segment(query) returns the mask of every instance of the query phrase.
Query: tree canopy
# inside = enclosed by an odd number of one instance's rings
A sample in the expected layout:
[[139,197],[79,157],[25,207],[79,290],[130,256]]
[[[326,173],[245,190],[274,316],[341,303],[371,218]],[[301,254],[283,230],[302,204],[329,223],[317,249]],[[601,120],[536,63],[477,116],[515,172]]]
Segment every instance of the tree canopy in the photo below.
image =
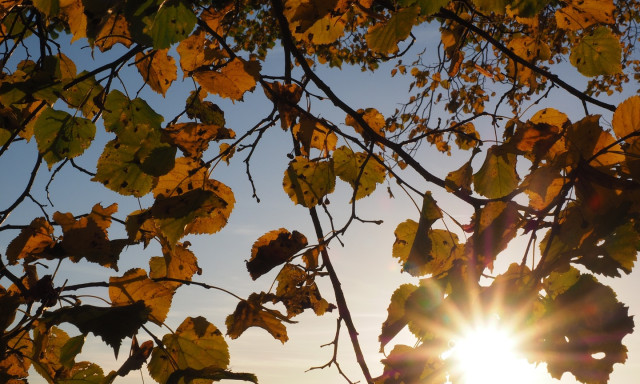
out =
[[[451,318],[472,316],[477,310],[513,324],[525,334],[524,353],[529,361],[545,363],[555,379],[567,372],[583,383],[607,383],[614,367],[628,359],[623,339],[633,332],[634,320],[613,289],[598,280],[631,274],[640,244],[640,95],[612,105],[610,96],[639,89],[640,61],[635,45],[639,41],[640,3],[635,0],[216,0],[4,0],[0,2],[1,83],[0,88],[0,160],[16,177],[1,183],[18,186],[17,194],[3,193],[0,199],[0,234],[9,239],[0,250],[0,382],[25,383],[34,374],[52,383],[110,383],[143,368],[159,383],[201,383],[224,380],[259,382],[255,374],[233,371],[228,343],[257,326],[285,344],[288,326],[304,311],[337,318],[336,341],[344,325],[356,361],[338,361],[336,353],[325,369],[338,369],[346,380],[380,384],[464,382],[451,360],[443,357],[461,326]],[[359,208],[373,193],[415,205],[415,215],[398,224],[389,253],[414,280],[393,291],[378,342],[385,356],[379,369],[369,367],[341,280],[362,277],[334,269],[330,245],[338,245],[347,232],[380,224],[375,213]],[[231,218],[236,200],[254,199],[268,205],[271,193],[285,194],[308,215],[314,233],[303,233],[300,228],[265,228],[246,256],[247,281],[273,276],[262,291],[242,297],[199,277],[203,273],[189,239],[218,233]],[[354,67],[365,73],[392,69],[387,76],[410,83],[405,98],[388,100],[390,113],[345,97],[323,77],[324,69]],[[213,324],[196,311],[166,334],[160,334],[177,291],[215,289],[238,299],[223,324]],[[79,180],[97,182],[119,197],[66,213],[55,210],[55,176],[68,170]],[[289,136],[288,167],[273,171],[283,190],[260,192],[252,172],[252,157],[257,148],[269,148],[268,137],[284,132]],[[126,338],[132,338],[129,356],[118,370],[104,371],[99,361],[76,361],[88,333],[97,336],[118,355]],[[255,117],[255,126],[228,128],[222,105],[231,105]],[[107,272],[108,280],[92,281],[80,275],[59,277],[78,263]],[[120,254],[131,249],[138,251],[137,266],[120,271]],[[241,177],[254,194],[235,194],[227,184]],[[465,207],[472,213],[461,220],[438,195]],[[407,327],[416,340],[415,345],[399,345],[394,338]],[[260,96],[270,110],[260,117],[247,95]],[[361,378],[347,377],[339,364],[358,364]],[[9,164],[5,159],[24,150],[32,163]],[[227,163],[244,163],[243,171],[229,175],[219,171]],[[581,111],[565,110],[555,97],[579,102]],[[343,204],[329,203],[336,192],[347,190],[350,198]],[[161,103],[181,106],[178,115],[168,116]],[[178,101],[171,92],[179,86],[190,90]],[[100,287],[102,301],[87,300]],[[498,271],[494,265],[505,260],[509,267]],[[516,254],[513,243],[526,244]],[[87,154],[97,146],[97,159]],[[332,290],[319,289],[324,280]]]

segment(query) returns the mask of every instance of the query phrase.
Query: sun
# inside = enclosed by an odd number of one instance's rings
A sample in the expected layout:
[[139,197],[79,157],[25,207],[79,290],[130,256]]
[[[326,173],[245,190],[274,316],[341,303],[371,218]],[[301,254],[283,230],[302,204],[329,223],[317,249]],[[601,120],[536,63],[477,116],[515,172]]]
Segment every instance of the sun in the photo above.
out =
[[505,327],[500,327],[497,322],[493,322],[476,324],[465,329],[461,335],[453,340],[453,345],[445,358],[452,360],[457,375],[461,377],[462,381],[455,381],[465,384],[492,384],[533,383],[533,375],[535,367],[527,362],[518,352],[518,337],[516,332]]

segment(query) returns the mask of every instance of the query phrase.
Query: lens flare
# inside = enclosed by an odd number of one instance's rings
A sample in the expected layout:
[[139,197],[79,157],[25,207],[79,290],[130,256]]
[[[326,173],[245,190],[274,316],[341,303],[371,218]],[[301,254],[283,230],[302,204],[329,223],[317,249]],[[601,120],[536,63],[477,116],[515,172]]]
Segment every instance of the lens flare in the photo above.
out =
[[445,358],[451,360],[455,367],[455,373],[461,380],[456,382],[467,384],[490,384],[533,383],[533,375],[535,368],[526,361],[523,357],[519,356],[517,348],[517,336],[510,330],[498,326],[497,322],[470,326],[464,333],[454,340],[454,345]]

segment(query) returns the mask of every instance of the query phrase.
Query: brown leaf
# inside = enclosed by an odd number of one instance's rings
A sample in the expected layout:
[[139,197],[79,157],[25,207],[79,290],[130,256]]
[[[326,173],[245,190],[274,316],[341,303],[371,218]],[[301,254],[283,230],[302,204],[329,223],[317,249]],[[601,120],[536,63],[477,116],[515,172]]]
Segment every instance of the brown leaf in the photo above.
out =
[[284,263],[301,250],[308,244],[306,237],[297,231],[290,232],[283,228],[269,232],[260,237],[253,245],[251,253],[251,258],[246,264],[248,270],[253,280],[255,280],[275,267]]
[[187,156],[197,158],[201,157],[203,152],[207,150],[211,141],[217,141],[236,137],[233,130],[214,124],[201,124],[192,122],[190,123],[181,123],[170,126],[163,130],[163,137],[170,143],[176,146]]
[[263,294],[252,293],[247,300],[243,300],[239,302],[234,313],[228,316],[226,320],[227,331],[227,335],[233,339],[237,338],[246,330],[250,327],[259,327],[268,331],[275,339],[279,340],[284,344],[288,339],[286,328],[280,319],[285,317],[281,313],[275,310],[268,310],[262,307],[262,303],[271,299]]

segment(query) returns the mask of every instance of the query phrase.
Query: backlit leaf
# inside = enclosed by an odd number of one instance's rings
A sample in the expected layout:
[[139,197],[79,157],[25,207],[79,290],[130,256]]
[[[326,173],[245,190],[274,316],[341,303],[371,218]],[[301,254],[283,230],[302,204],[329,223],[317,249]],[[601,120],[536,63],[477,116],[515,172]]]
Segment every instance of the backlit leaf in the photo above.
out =
[[372,51],[383,54],[391,54],[398,51],[398,43],[404,40],[408,37],[420,11],[420,7],[412,6],[414,7],[404,8],[393,14],[391,18],[386,22],[377,24],[368,30],[366,37],[367,45]]
[[397,2],[403,6],[419,5],[420,9],[420,14],[429,16],[439,11],[441,7],[445,7],[449,2],[449,0],[402,0]]
[[59,11],[60,5],[60,0],[33,0],[33,4],[37,9],[45,14],[49,17],[53,17],[57,15]]
[[[100,111],[100,110],[96,103],[96,98],[98,98],[103,91],[103,87],[92,76],[82,81],[63,91],[62,97],[67,103],[70,108],[79,109],[86,118],[91,119],[95,117]],[[79,74],[79,76],[84,76],[88,72],[84,71]]]
[[[174,333],[167,334],[161,339],[165,348],[154,347],[148,366],[149,372],[158,383],[165,383],[173,372],[190,368],[195,370],[206,369],[226,369],[229,364],[229,354],[228,347],[220,331],[203,317],[187,317]],[[176,382],[183,384],[188,381],[181,380]]]
[[560,169],[550,166],[541,166],[526,176],[521,186],[530,199],[529,206],[537,210],[541,210],[547,207],[559,194],[567,180],[561,174]]
[[412,284],[402,284],[393,292],[387,311],[387,317],[382,325],[381,334],[380,332],[379,339],[382,350],[386,344],[398,334],[407,324],[409,320],[405,312],[405,305],[407,300],[412,293],[416,291],[419,287]]
[[568,4],[555,12],[555,17],[558,27],[561,28],[575,31],[587,28],[596,23],[605,24],[614,24],[613,13],[615,9],[613,0],[572,0],[567,2]]
[[20,333],[7,341],[7,345],[12,347],[14,350],[6,349],[4,354],[0,358],[0,377],[8,381],[8,384],[22,384],[27,382],[27,378],[29,375],[29,370],[31,366],[31,357],[33,353],[33,341],[26,335]]
[[145,306],[149,309],[149,320],[159,325],[163,323],[169,311],[174,292],[163,285],[148,278],[146,272],[141,269],[132,269],[124,273],[123,277],[111,277],[109,280],[109,296],[114,307],[130,305],[140,301],[144,302]]
[[143,99],[138,98],[131,100],[121,92],[117,90],[113,90],[108,95],[104,105],[105,109],[103,115],[105,129],[110,132],[114,132],[123,143],[131,145],[140,145],[140,141],[148,137],[150,133],[160,129],[160,126],[164,118],[153,110]]
[[628,308],[617,300],[616,295],[612,289],[599,283],[592,275],[580,275],[576,283],[548,303],[546,318],[541,319],[541,324],[550,324],[540,329],[541,344],[538,351],[550,357],[546,360],[548,366],[548,370],[553,377],[559,379],[564,372],[571,372],[580,382],[607,383],[614,364],[626,362],[628,349],[622,344],[622,339],[633,331],[634,325],[633,319],[628,313]]
[[103,384],[105,377],[102,368],[95,364],[88,362],[79,362],[72,367],[69,371],[65,373],[64,377],[61,377],[56,380],[56,384]]
[[242,100],[244,94],[248,91],[254,91],[261,67],[257,61],[246,61],[236,57],[219,70],[215,70],[199,71],[194,73],[194,77],[204,90],[210,93],[216,94],[224,98],[229,98],[232,100]]
[[266,273],[275,267],[286,262],[308,244],[306,237],[302,234],[296,231],[291,232],[281,227],[280,229],[271,231],[262,236],[253,244],[251,252],[251,259],[245,264],[253,280]]
[[129,241],[124,239],[118,240],[110,240],[108,236],[107,229],[111,223],[111,215],[117,211],[117,204],[113,204],[105,209],[97,203],[92,209],[90,214],[76,220],[71,213],[62,213],[58,212],[54,213],[53,218],[62,228],[63,232],[63,237],[60,243],[62,248],[71,261],[76,262],[85,259],[90,262],[96,263],[108,268],[112,268],[117,271],[117,264],[120,254],[125,246],[129,244]]
[[163,1],[154,18],[151,30],[151,34],[153,41],[153,45],[155,49],[164,49],[168,48],[173,44],[185,39],[192,31],[196,23],[197,19],[191,7],[181,0],[175,0],[173,1]]
[[150,212],[157,220],[157,224],[169,239],[171,243],[175,243],[180,237],[190,233],[196,234],[215,233],[225,226],[236,202],[232,190],[225,184],[207,177],[207,169],[202,167],[196,162],[187,158],[178,158],[173,170],[159,179],[158,186],[153,190],[157,200]]
[[287,263],[281,270],[277,277],[278,284],[276,288],[276,297],[271,301],[275,303],[280,302],[287,308],[287,318],[291,318],[300,314],[307,309],[312,309],[316,315],[320,316],[336,307],[328,303],[321,295],[318,287],[312,277],[308,277],[302,268]]
[[[384,129],[386,125],[385,118],[377,109],[373,108],[369,108],[365,109],[360,109],[356,112],[363,117],[363,119],[372,130],[377,134],[383,137],[385,136]],[[361,135],[362,135],[365,141],[369,141],[369,134],[351,115],[347,115],[345,119],[345,124],[351,126]]]
[[210,65],[214,63],[214,59],[222,57],[221,53],[217,52],[215,43],[207,39],[204,31],[198,29],[190,36],[180,42],[176,49],[180,57],[180,65],[185,77],[198,68]]
[[516,203],[512,202],[507,202],[497,201],[488,203],[479,212],[473,223],[474,225],[474,234],[469,238],[465,247],[465,254],[471,259],[476,260],[484,266],[492,268],[493,262],[498,254],[507,247],[508,243],[515,237],[519,221],[519,213]]
[[233,314],[229,315],[226,319],[227,335],[233,339],[236,339],[250,327],[259,327],[264,329],[270,333],[274,338],[284,343],[288,340],[286,328],[280,319],[285,317],[281,313],[275,310],[268,310],[262,307],[263,299],[262,295],[252,293],[247,300],[243,300],[239,302]]
[[42,321],[48,325],[57,325],[63,323],[70,323],[74,325],[84,334],[91,332],[100,337],[110,346],[114,349],[116,357],[123,339],[137,333],[138,329],[147,321],[148,310],[142,301],[130,305],[114,307],[99,307],[88,305],[81,305],[69,307],[65,307],[57,310],[45,313],[43,317]]
[[168,49],[162,49],[149,52],[145,54],[139,52],[136,56],[136,65],[145,82],[155,91],[165,96],[168,89],[173,81],[177,79],[177,69],[174,58],[168,55]]
[[136,156],[140,147],[135,145],[128,145],[121,142],[117,139],[111,141],[106,145],[103,153],[98,161],[96,176],[91,180],[100,182],[110,189],[124,195],[132,195],[138,197],[142,197],[151,191],[156,181],[154,177],[144,172],[141,167],[140,161]]
[[327,161],[317,160],[308,160],[303,157],[299,156],[290,162],[288,169],[284,172],[283,187],[293,202],[308,207],[312,207],[316,205],[328,194],[334,191],[335,183],[335,174],[332,160]]
[[562,127],[568,120],[567,115],[553,108],[546,108],[537,112],[531,117],[530,121],[535,124],[546,124],[557,127]]
[[416,269],[420,269],[432,260],[433,256],[431,255],[432,245],[430,234],[431,227],[437,220],[442,218],[442,214],[436,202],[429,191],[424,194],[420,216],[416,233],[403,268],[405,270],[410,271]]
[[554,299],[560,294],[564,293],[576,283],[577,283],[580,277],[580,273],[575,267],[570,267],[568,271],[564,272],[552,272],[548,277],[544,279],[543,284],[546,291],[550,298]]
[[71,33],[71,41],[72,43],[77,40],[86,36],[87,22],[87,18],[84,12],[83,0],[68,0],[61,3],[60,14],[61,18],[69,25],[69,29]]
[[[302,95],[302,88],[296,84],[284,84],[280,82],[274,82],[272,83],[265,83],[268,85],[264,87],[265,95],[277,106],[280,117],[281,125],[282,129],[288,129],[298,115],[298,110],[293,106],[297,105]],[[306,125],[316,125],[311,119],[303,118],[307,121]],[[309,129],[302,129],[302,131],[306,131]],[[299,140],[303,141],[302,139],[298,138]]]
[[[180,243],[172,247],[163,246],[163,257],[152,257],[149,261],[150,267],[149,278],[154,279],[165,277],[190,281],[194,274],[201,274],[202,271],[198,265],[197,260],[193,252]],[[173,290],[182,284],[177,282],[164,281],[161,283]]]
[[345,23],[343,16],[336,16],[326,15],[326,16],[316,21],[301,33],[293,33],[297,38],[304,41],[308,41],[314,44],[320,45],[325,44],[331,44],[344,35]]
[[36,122],[34,129],[39,151],[47,162],[50,168],[59,161],[66,158],[70,159],[80,155],[89,147],[95,135],[96,127],[90,120],[79,117],[75,117],[65,112],[47,108],[40,116]]
[[579,72],[585,76],[592,77],[602,75],[612,75],[622,72],[621,61],[622,50],[619,39],[614,35],[609,28],[605,26],[601,26],[582,38],[573,48],[570,55],[570,63],[577,68]]
[[293,126],[292,130],[295,137],[302,143],[301,150],[302,155],[309,156],[311,148],[315,148],[321,151],[323,155],[327,155],[336,148],[337,138],[336,134],[320,123],[306,117],[307,116],[302,116],[299,123]]
[[193,157],[201,157],[204,151],[207,150],[211,141],[218,141],[235,137],[235,131],[218,125],[212,124],[186,123],[179,123],[174,125],[169,126],[162,131],[163,136],[173,145],[177,146],[186,156]]
[[625,157],[619,144],[615,144],[615,138],[608,132],[603,130],[599,123],[600,115],[590,115],[573,124],[568,127],[565,135],[567,148],[569,152],[571,160],[575,163],[582,159],[589,159],[595,154],[607,147],[608,151],[601,154],[590,162],[591,165],[596,166],[608,167],[625,161]]
[[369,156],[363,152],[354,153],[350,148],[343,146],[333,152],[333,157],[335,174],[342,180],[348,182],[354,189],[358,188],[355,194],[355,200],[368,196],[375,190],[377,185],[384,182],[386,174],[386,170],[384,166],[378,162],[376,155]]
[[98,46],[101,52],[109,51],[115,44],[121,44],[128,48],[132,45],[133,41],[131,35],[128,22],[123,14],[118,12],[114,12],[109,15],[107,20],[101,27],[94,40],[94,45]]
[[455,191],[460,190],[466,193],[471,194],[471,187],[473,172],[470,161],[462,165],[459,169],[455,171],[449,172],[445,180],[445,186],[448,191]]
[[640,131],[640,96],[633,96],[618,105],[614,113],[612,123],[613,130],[618,139]]
[[474,187],[475,191],[484,196],[490,198],[499,198],[507,195],[513,191],[518,185],[519,178],[516,172],[516,156],[501,149],[501,147],[493,146],[487,151],[487,155],[483,164],[479,171],[473,175]]
[[55,245],[53,238],[53,228],[45,218],[35,218],[27,227],[21,230],[19,235],[10,242],[6,250],[6,254],[9,264],[17,264],[18,260],[32,257],[36,258],[48,249]]

